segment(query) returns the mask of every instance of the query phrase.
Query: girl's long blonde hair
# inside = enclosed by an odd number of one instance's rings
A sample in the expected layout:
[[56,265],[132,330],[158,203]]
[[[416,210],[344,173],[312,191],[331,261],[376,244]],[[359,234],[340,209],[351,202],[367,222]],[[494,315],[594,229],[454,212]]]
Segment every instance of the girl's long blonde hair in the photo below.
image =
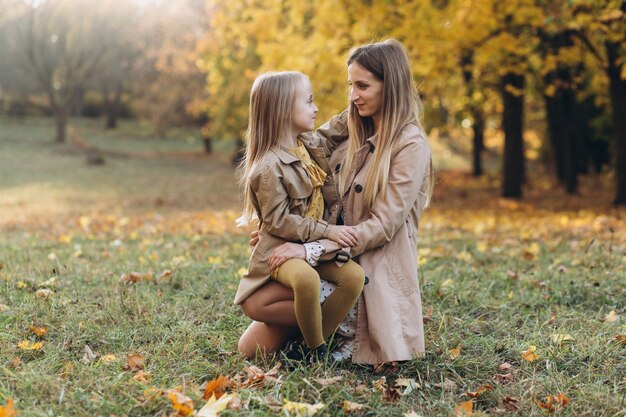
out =
[[240,181],[244,190],[244,208],[241,216],[236,220],[239,226],[246,225],[257,216],[250,183],[252,172],[255,166],[271,149],[280,145],[291,133],[294,104],[298,93],[308,80],[307,76],[299,72],[289,71],[281,72],[267,72],[260,75],[254,81],[250,95],[249,120],[246,136],[246,144],[244,157],[239,167]]
[[[349,105],[348,118],[349,140],[347,154],[339,179],[339,190],[342,196],[349,189],[348,175],[355,165],[354,155],[359,148],[364,145],[367,139],[376,134],[375,147],[373,161],[368,170],[364,187],[364,201],[367,209],[371,209],[377,196],[385,194],[389,173],[393,146],[398,139],[403,128],[409,124],[414,124],[423,132],[421,123],[422,105],[412,76],[410,59],[406,50],[400,42],[394,39],[389,39],[382,42],[368,44],[355,48],[350,52],[347,65],[356,63],[371,73],[383,83],[380,125],[375,132],[373,120],[369,117],[361,117],[356,106],[352,101]],[[434,184],[434,177],[431,163],[429,160],[429,173],[427,181],[427,199],[424,209],[429,205]]]

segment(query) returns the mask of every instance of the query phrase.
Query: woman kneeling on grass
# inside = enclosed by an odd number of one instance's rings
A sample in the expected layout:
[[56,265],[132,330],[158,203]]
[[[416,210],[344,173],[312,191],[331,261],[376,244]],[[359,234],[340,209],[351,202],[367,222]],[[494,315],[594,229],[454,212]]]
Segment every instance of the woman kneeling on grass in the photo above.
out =
[[[335,117],[316,132],[335,145],[346,123],[349,139],[333,149],[330,160],[337,173],[341,212],[337,223],[353,226],[359,242],[349,250],[352,257],[363,267],[366,277],[362,297],[358,299],[352,359],[354,363],[379,364],[387,362],[409,360],[425,353],[422,310],[417,270],[417,238],[418,222],[432,195],[433,181],[430,147],[420,122],[421,105],[413,79],[408,54],[401,43],[392,39],[355,48],[347,61],[350,92],[347,117]],[[239,340],[239,351],[252,358],[259,350],[269,352],[278,350],[297,333],[293,310],[293,291],[273,281],[258,289],[242,306],[246,314],[255,320]],[[305,257],[305,251],[300,244],[285,243],[274,250],[271,260],[278,266],[289,259]]]
[[[311,362],[322,360],[326,357],[326,342],[355,303],[363,288],[364,276],[363,269],[346,255],[341,262],[320,262],[315,253],[357,245],[357,238],[351,227],[331,225],[322,220],[324,209],[323,186],[329,173],[321,167],[329,168],[325,152],[304,138],[298,138],[299,134],[313,129],[317,112],[308,78],[299,72],[276,72],[261,74],[253,84],[250,101],[250,112],[246,151],[242,177],[245,193],[245,208],[239,224],[246,224],[255,216],[259,221],[259,242],[252,252],[248,271],[241,280],[235,299],[235,304],[241,304],[252,294],[270,280],[279,283],[292,291],[294,302],[290,304],[307,347],[294,346],[290,359],[306,359]],[[272,251],[286,241],[305,242],[327,238],[333,242],[305,244],[310,256],[285,260],[278,264],[270,261]],[[320,303],[320,276],[336,284],[337,288],[321,308]]]

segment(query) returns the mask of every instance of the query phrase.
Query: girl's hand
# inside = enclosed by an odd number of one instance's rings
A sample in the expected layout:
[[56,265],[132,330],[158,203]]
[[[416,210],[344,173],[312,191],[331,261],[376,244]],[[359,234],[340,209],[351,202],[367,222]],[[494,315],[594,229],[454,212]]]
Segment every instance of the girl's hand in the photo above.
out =
[[259,238],[258,236],[260,231],[256,230],[250,233],[250,240],[249,242],[250,246],[256,246],[257,242],[258,244]]
[[328,234],[328,238],[338,243],[343,247],[355,247],[358,243],[358,237],[356,232],[353,227],[349,226],[331,226]]
[[282,244],[276,248],[275,248],[270,257],[268,263],[269,266],[272,271],[280,266],[285,262],[290,259],[296,258],[299,259],[306,259],[306,251],[303,245],[295,243],[291,243],[287,242]]

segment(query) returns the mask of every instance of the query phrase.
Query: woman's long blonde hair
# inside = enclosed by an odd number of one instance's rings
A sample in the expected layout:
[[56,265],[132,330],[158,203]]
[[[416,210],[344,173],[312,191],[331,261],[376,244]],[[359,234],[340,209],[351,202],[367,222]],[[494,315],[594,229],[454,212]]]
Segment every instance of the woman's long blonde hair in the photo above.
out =
[[[380,125],[375,132],[373,120],[369,117],[361,117],[356,106],[352,101],[349,105],[348,118],[349,140],[347,154],[339,179],[339,188],[342,196],[352,184],[348,184],[348,175],[355,165],[354,156],[359,148],[365,144],[367,139],[376,134],[375,147],[373,161],[368,170],[364,186],[364,201],[367,209],[371,209],[377,196],[385,194],[388,180],[393,145],[398,139],[403,128],[409,124],[414,124],[423,132],[421,123],[422,105],[412,75],[410,59],[406,50],[400,42],[394,39],[389,39],[384,41],[360,46],[350,52],[347,65],[356,63],[371,73],[383,83]],[[432,194],[434,179],[431,162],[429,160],[429,173],[427,181],[427,199],[424,209],[429,205]]]
[[239,167],[240,181],[244,190],[244,208],[241,216],[236,220],[239,226],[246,225],[257,216],[250,183],[252,172],[255,166],[272,148],[276,147],[291,135],[293,108],[298,93],[308,80],[307,76],[299,72],[289,71],[281,72],[267,72],[260,75],[254,81],[250,95],[249,120],[246,136],[246,144],[244,157]]

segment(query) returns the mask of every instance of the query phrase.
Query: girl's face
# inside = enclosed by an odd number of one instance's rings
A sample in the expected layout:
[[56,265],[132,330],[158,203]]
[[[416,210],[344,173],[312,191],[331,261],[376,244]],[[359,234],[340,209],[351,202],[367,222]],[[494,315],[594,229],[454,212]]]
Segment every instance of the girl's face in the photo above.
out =
[[306,80],[298,92],[294,104],[293,113],[292,128],[295,134],[300,134],[300,133],[313,130],[315,126],[315,121],[318,109],[313,100],[313,95],[310,82]]
[[356,105],[360,117],[369,117],[376,118],[380,115],[382,108],[382,102],[383,82],[379,80],[370,72],[354,61],[348,67],[348,78],[350,87],[349,100]]

